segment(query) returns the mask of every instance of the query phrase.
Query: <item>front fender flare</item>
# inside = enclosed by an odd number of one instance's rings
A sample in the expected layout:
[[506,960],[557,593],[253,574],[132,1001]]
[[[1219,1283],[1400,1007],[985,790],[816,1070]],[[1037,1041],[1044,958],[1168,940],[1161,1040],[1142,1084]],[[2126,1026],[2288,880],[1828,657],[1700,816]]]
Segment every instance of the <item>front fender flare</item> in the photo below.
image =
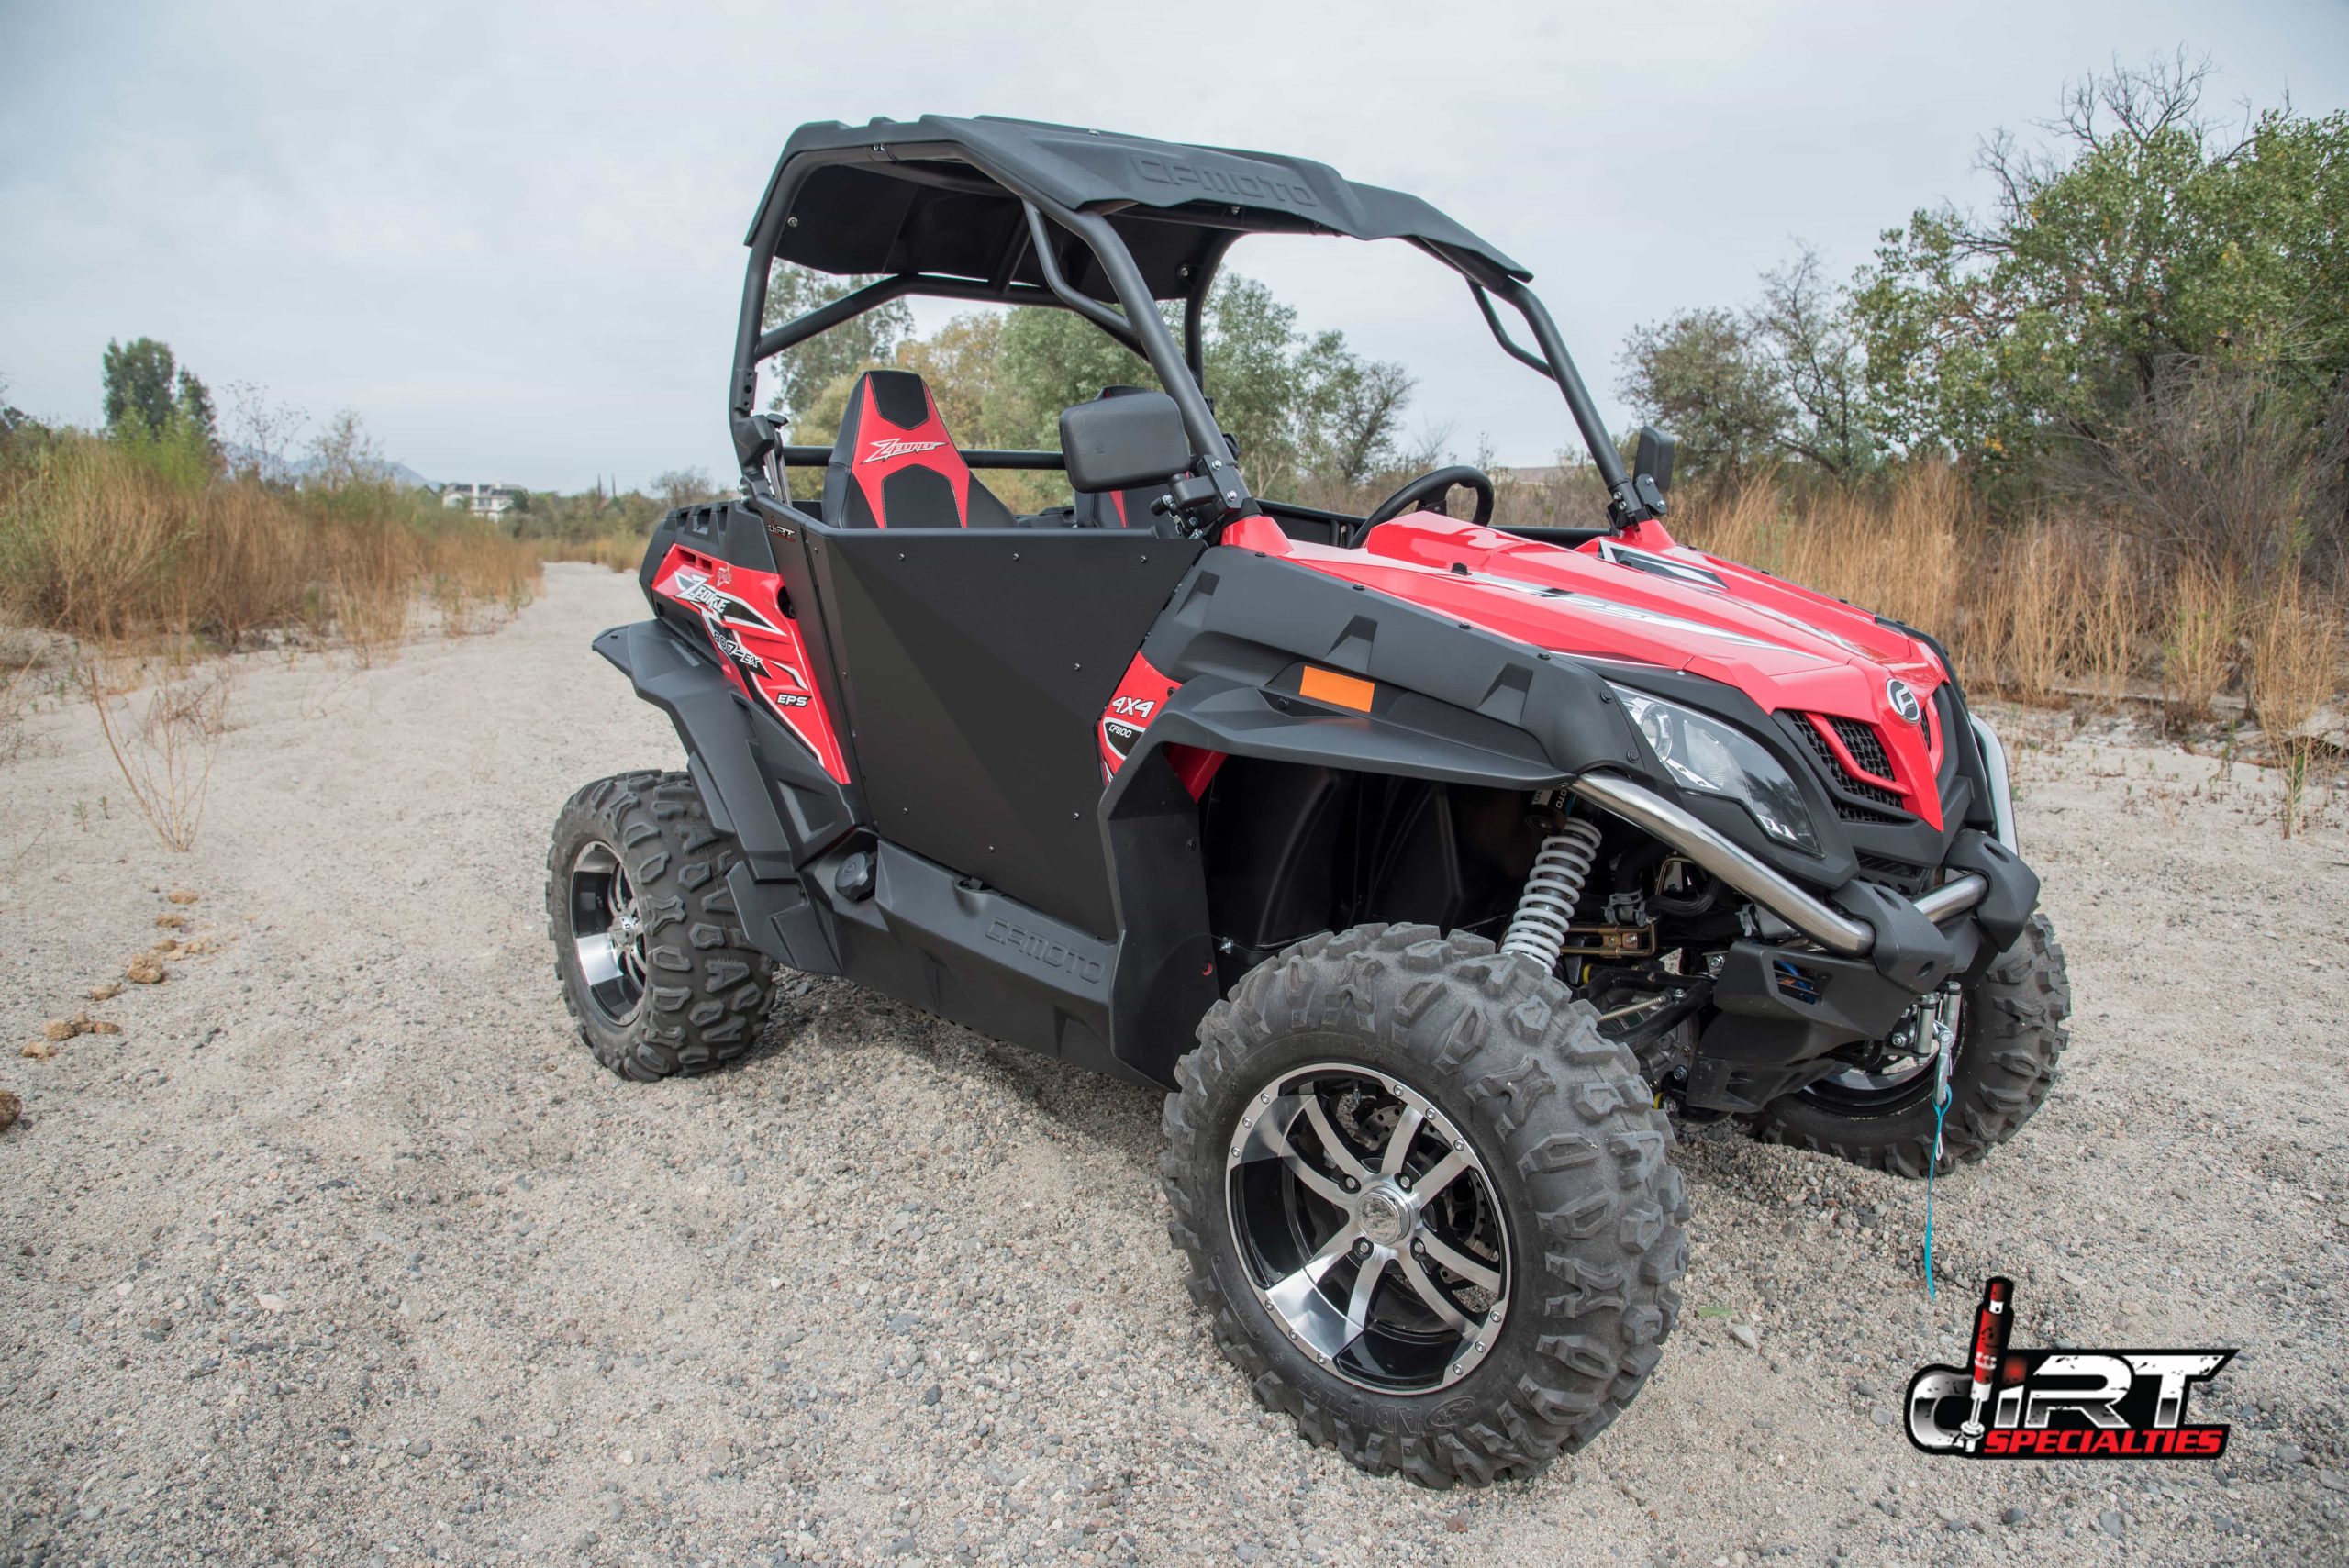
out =
[[1410,692],[1401,693],[1384,714],[1349,713],[1213,676],[1202,676],[1179,687],[1144,735],[1145,748],[1175,743],[1232,755],[1355,771],[1529,790],[1558,785],[1565,777],[1528,731]]

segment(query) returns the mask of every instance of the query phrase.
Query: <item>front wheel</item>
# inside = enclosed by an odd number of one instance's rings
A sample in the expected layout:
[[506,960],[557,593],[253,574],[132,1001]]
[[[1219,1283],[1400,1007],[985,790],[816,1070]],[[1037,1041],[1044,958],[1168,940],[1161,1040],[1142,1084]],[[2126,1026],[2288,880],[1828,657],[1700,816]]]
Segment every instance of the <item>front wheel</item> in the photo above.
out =
[[[2013,943],[1960,995],[1949,1105],[1943,1116],[1941,1173],[1961,1161],[1974,1162],[2015,1135],[2045,1099],[2068,1036],[2064,1025],[2071,1006],[2064,954],[2045,916],[2034,915]],[[1895,1054],[1835,1073],[1767,1105],[1753,1123],[1756,1138],[1822,1152],[1895,1174],[1921,1179],[1932,1166],[1935,1133],[1933,1100],[1940,1067],[1936,1050]]]
[[1672,1135],[1631,1052],[1598,1033],[1595,1013],[1528,961],[1497,954],[1484,939],[1422,927],[1368,926],[1312,939],[1260,966],[1208,1015],[1166,1104],[1162,1172],[1193,1296],[1259,1400],[1362,1467],[1441,1487],[1532,1475],[1606,1427],[1643,1385],[1675,1317],[1685,1257],[1683,1183],[1667,1158]]

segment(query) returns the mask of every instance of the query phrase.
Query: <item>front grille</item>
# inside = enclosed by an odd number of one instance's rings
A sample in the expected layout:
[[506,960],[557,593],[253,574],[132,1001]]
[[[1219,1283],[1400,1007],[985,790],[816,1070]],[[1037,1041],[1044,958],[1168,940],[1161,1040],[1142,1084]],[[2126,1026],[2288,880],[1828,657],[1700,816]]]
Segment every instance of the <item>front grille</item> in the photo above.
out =
[[1863,771],[1881,778],[1891,778],[1892,773],[1888,757],[1874,727],[1858,720],[1834,717],[1831,721],[1848,751]]
[[1893,885],[1900,891],[1913,895],[1924,891],[1931,870],[1902,862],[1863,852],[1855,856],[1860,869],[1874,879]]
[[[1897,809],[1902,806],[1902,797],[1895,792],[1858,780],[1844,767],[1826,740],[1807,719],[1798,719],[1796,725],[1828,777],[1844,791],[1863,800]],[[1839,799],[1835,802],[1839,817],[1845,820],[1858,822],[1902,822],[1907,817],[1887,816]],[[1881,757],[1881,747],[1871,732],[1868,739]]]

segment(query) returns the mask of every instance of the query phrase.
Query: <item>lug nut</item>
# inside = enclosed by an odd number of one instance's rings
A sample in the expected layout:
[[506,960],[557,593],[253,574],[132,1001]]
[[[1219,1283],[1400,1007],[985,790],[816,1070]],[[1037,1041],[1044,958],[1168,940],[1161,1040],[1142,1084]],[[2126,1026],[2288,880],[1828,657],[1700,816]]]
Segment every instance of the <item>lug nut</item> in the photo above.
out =
[[1343,1187],[1350,1192],[1358,1190],[1359,1184],[1357,1179],[1351,1175],[1343,1177]]

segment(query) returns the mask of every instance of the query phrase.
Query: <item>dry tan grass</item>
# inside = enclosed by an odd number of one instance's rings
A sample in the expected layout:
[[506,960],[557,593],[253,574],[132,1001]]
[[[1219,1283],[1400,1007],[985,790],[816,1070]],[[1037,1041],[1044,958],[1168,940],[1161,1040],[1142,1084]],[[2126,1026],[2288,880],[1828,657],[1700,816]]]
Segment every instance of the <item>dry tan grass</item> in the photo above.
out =
[[1962,481],[1950,469],[1919,468],[1902,478],[1880,502],[1848,492],[1798,494],[1782,485],[1775,475],[1763,475],[1719,497],[1701,497],[1684,518],[1675,517],[1674,529],[1703,549],[1927,629],[1949,626],[1954,606],[1963,536],[1978,523]]
[[223,658],[184,663],[168,660],[146,662],[92,639],[80,645],[75,676],[97,719],[106,743],[139,811],[161,843],[183,853],[193,848],[203,812],[214,752],[224,730],[234,665]]
[[2278,574],[2262,603],[2251,613],[2249,646],[2249,688],[2252,709],[2262,728],[2272,737],[2283,738],[2300,728],[2337,690],[2342,648],[2342,621],[2337,606],[2322,603],[2303,584],[2298,572]]
[[106,641],[191,640],[234,651],[262,630],[299,628],[320,638],[342,638],[370,658],[397,647],[419,595],[435,599],[452,635],[491,625],[527,600],[539,581],[535,552],[479,520],[446,514],[429,501],[384,484],[351,484],[338,490],[290,492],[246,479],[222,483],[185,456],[78,436],[60,441],[0,508],[0,606],[25,622]]
[[1979,553],[1970,570],[1991,577],[1996,586],[1974,586],[1969,630],[1979,633],[1961,639],[1960,671],[1973,684],[2032,703],[2056,701],[2064,677],[2074,564],[2063,534],[2044,528],[2028,530]]
[[2138,662],[2137,651],[2147,608],[2139,563],[2123,539],[2110,535],[2100,542],[2084,540],[2072,546],[2071,558],[2076,589],[2071,657],[2072,672],[2108,707],[2118,704]]
[[2176,717],[2189,720],[2208,719],[2212,712],[2212,699],[2225,684],[2233,667],[2235,645],[2242,614],[2240,582],[2232,574],[2207,565],[2189,562],[2171,581],[2162,661],[2162,679],[2165,707]]
[[1918,465],[1878,492],[1801,492],[1772,476],[1685,498],[1671,526],[1689,542],[1934,632],[1950,649],[1963,680],[1981,693],[2043,704],[2081,697],[2111,706],[2143,682],[2157,680],[2171,712],[2180,718],[2207,718],[2217,695],[2243,677],[2262,727],[2272,736],[2288,733],[2341,689],[2343,606],[2286,573],[2255,597],[2235,578],[2082,516],[2045,517],[1999,528],[1982,515],[1960,474],[1945,465]]
[[535,542],[536,558],[540,562],[584,562],[625,573],[635,573],[642,562],[649,542],[646,539],[622,535],[608,535],[582,539],[541,539]]
[[14,761],[23,749],[24,733],[20,724],[36,693],[35,671],[41,660],[38,651],[20,653],[0,652],[0,762]]
[[[133,799],[161,843],[183,852],[195,841],[235,666],[224,657],[268,631],[343,642],[362,664],[395,655],[422,600],[429,596],[449,636],[488,628],[517,610],[537,589],[540,565],[531,550],[473,518],[448,516],[430,501],[386,484],[357,484],[295,493],[249,479],[218,482],[204,454],[67,435],[0,484],[0,613],[72,638],[74,679]],[[26,679],[22,671],[0,671],[0,719],[7,717]]]
[[534,551],[520,548],[502,536],[465,531],[444,534],[432,540],[427,558],[435,599],[440,609],[444,633],[451,636],[468,635],[494,629],[534,597],[542,579],[541,562]]

